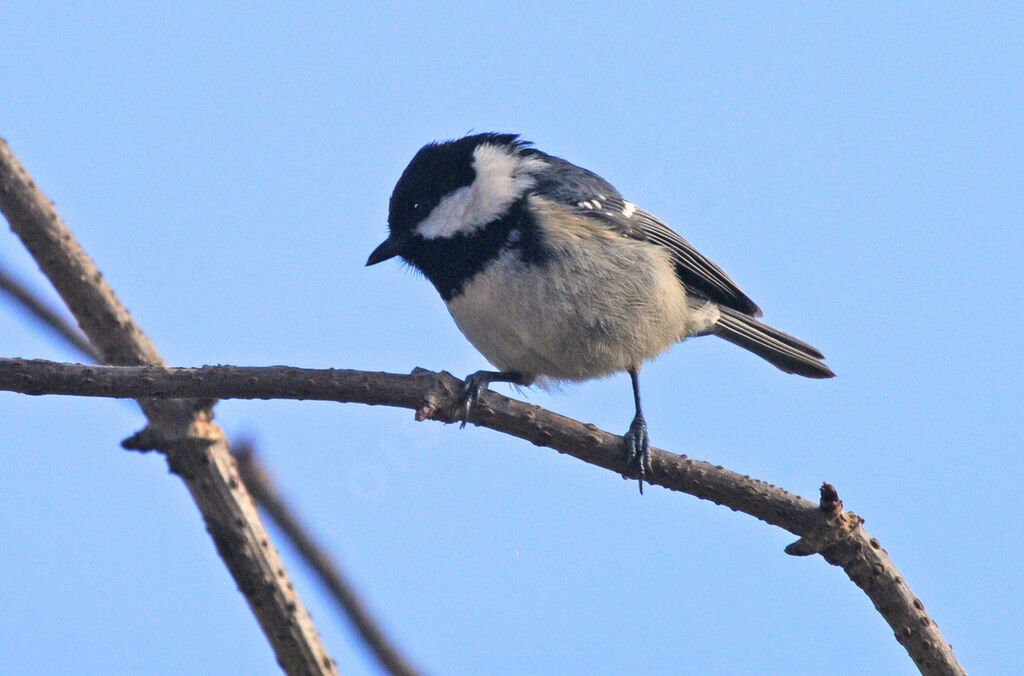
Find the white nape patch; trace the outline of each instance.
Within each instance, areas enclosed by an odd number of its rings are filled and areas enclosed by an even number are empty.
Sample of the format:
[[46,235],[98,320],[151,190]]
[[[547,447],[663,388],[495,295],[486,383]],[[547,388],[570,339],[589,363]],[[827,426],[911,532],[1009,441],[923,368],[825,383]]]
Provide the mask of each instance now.
[[630,218],[636,211],[636,206],[632,203],[628,202],[624,202],[622,210],[622,215],[627,218]]
[[532,173],[546,165],[541,159],[528,157],[522,158],[506,147],[490,144],[482,144],[474,150],[473,166],[476,175],[472,184],[460,188],[445,196],[424,220],[417,225],[414,231],[425,239],[448,238],[460,233],[468,234],[487,225],[507,212],[511,204],[536,183]]

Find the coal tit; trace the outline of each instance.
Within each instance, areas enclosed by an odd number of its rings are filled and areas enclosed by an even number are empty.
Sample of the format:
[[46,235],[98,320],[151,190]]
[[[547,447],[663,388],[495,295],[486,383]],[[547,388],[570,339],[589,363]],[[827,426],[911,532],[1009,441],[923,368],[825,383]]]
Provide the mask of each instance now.
[[389,205],[389,237],[368,256],[367,266],[398,256],[424,274],[438,291],[460,330],[498,371],[477,371],[466,378],[464,425],[471,406],[491,381],[525,385],[593,379],[624,371],[631,376],[636,414],[625,437],[628,473],[635,466],[642,493],[644,474],[650,471],[648,431],[641,409],[638,376],[642,364],[687,337],[713,334],[753,352],[783,371],[813,378],[833,377],[817,349],[756,319],[762,312],[721,269],[658,219],[623,198],[613,186],[590,171],[540,151],[514,134],[483,133],[424,146],[412,159],[395,186]]

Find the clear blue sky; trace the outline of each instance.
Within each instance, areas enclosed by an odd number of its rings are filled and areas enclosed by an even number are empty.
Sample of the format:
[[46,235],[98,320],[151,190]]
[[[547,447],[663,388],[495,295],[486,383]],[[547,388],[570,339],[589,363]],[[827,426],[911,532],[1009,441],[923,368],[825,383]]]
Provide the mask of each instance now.
[[[170,364],[297,365],[407,372],[417,366],[465,374],[487,365],[457,331],[431,286],[395,263],[363,268],[368,252],[385,236],[387,196],[411,155],[426,141],[486,130],[521,132],[543,149],[589,167],[674,227],[732,276],[776,325],[820,347],[839,377],[826,383],[787,376],[746,352],[710,337],[677,346],[643,371],[645,407],[654,445],[727,466],[811,498],[826,479],[882,542],[971,673],[1021,672],[1024,536],[1021,311],[1024,301],[1024,12],[1010,3],[955,8],[925,3],[722,4],[658,8],[526,3],[486,7],[320,3],[318,7],[202,4],[174,11],[139,3],[15,3],[0,17],[0,130]],[[414,422],[409,411],[323,403],[223,402],[216,413],[229,434],[253,437],[284,491],[336,556],[414,662],[435,673],[756,673],[911,674],[912,665],[866,597],[836,567],[782,553],[793,536],[726,509],[656,488],[639,497],[635,482],[487,430]],[[144,424],[138,409],[123,402],[0,394],[0,673],[276,673],[273,655],[216,554],[187,493],[159,456],[127,454],[117,444]],[[617,433],[632,417],[628,378],[620,376],[555,393],[525,392],[528,400]],[[377,672],[290,550],[284,549],[297,585],[343,673]],[[74,356],[0,302],[0,355],[71,360]],[[16,239],[0,235],[0,260],[53,297]]]

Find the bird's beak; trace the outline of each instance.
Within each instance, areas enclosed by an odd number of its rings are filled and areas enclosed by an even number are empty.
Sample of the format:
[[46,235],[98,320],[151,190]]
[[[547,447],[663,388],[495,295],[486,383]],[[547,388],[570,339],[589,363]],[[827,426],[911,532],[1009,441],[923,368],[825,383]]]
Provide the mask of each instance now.
[[404,239],[390,236],[379,245],[370,255],[367,260],[366,266],[374,265],[398,255],[404,250],[406,242]]

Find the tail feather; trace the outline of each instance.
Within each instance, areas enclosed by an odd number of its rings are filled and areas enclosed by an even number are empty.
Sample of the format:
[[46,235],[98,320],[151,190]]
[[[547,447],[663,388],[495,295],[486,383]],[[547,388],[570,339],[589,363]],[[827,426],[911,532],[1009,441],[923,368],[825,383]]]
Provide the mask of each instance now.
[[781,331],[759,321],[753,317],[727,307],[720,306],[720,318],[713,328],[712,333],[761,357],[783,371],[813,378],[829,378],[835,375],[822,361],[823,355],[813,347]]

